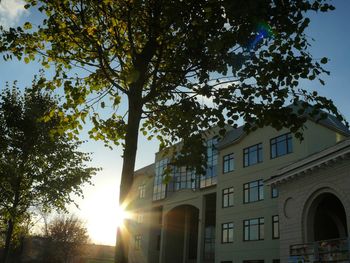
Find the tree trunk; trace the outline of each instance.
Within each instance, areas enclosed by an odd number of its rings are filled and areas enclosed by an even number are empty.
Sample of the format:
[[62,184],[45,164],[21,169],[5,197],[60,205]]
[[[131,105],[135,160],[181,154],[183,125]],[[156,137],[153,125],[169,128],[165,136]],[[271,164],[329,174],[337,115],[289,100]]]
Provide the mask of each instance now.
[[[142,111],[142,104],[140,99],[137,99],[137,95],[132,95],[132,93],[129,97],[129,107],[127,128],[125,137],[125,141],[123,159],[123,163],[121,179],[119,200],[119,204],[122,205],[126,200],[127,202],[129,192],[132,186],[134,173],[138,139],[138,134]],[[116,251],[115,260],[116,263],[128,263],[128,253],[129,249],[130,237],[127,232],[123,233],[122,229],[118,228],[117,233]]]
[[2,263],[7,263],[9,259],[10,248],[11,244],[11,240],[13,232],[14,227],[14,223],[12,219],[9,219],[7,225],[6,237],[5,241],[5,245],[3,254]]

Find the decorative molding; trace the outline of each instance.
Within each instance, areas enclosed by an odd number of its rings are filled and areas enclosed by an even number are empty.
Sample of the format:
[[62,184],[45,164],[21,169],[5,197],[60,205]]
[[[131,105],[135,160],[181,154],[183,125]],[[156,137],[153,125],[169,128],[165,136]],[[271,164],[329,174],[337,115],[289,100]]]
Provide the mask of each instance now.
[[310,155],[310,156],[291,164],[282,168],[278,171],[276,175],[267,180],[265,180],[265,184],[270,185],[274,185],[285,182],[299,176],[305,175],[326,166],[331,166],[335,163],[342,160],[349,159],[350,155],[350,139],[348,139],[338,143],[335,145],[317,153]]

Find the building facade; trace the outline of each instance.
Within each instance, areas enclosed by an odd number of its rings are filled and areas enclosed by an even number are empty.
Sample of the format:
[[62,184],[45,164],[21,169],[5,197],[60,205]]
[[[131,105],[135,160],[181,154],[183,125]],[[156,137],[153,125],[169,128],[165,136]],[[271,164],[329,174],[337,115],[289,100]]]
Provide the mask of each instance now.
[[[283,208],[286,199],[299,200],[299,185],[303,184],[303,191],[307,192],[312,183],[284,183],[284,179],[279,180],[290,167],[345,140],[350,134],[346,128],[331,116],[318,123],[309,120],[303,133],[304,141],[297,139],[287,130],[277,131],[269,127],[262,128],[248,134],[243,131],[242,127],[230,131],[219,141],[209,134],[207,138],[207,170],[205,175],[198,175],[185,167],[169,167],[170,156],[161,152],[156,154],[155,163],[135,172],[133,188],[129,197],[133,218],[127,225],[131,246],[129,257],[130,262],[175,263],[207,262],[214,263],[268,263],[287,262],[294,259],[289,247],[317,240],[313,238],[305,239],[293,232],[301,232],[297,229],[300,219],[299,212],[303,210],[296,201],[292,201],[291,212],[293,216],[287,220]],[[350,184],[346,184],[343,193],[350,192]],[[348,237],[348,229],[344,226],[343,237]],[[309,175],[308,180],[318,180]],[[345,205],[350,207],[350,203],[345,202]],[[165,177],[164,171],[169,171]],[[326,179],[324,186],[329,183]],[[304,194],[301,198],[308,198]]]

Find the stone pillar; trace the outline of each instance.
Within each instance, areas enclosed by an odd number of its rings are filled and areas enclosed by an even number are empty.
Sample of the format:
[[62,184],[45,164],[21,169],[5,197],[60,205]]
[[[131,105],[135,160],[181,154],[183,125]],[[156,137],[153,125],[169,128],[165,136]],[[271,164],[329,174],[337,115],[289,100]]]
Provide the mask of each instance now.
[[183,242],[184,246],[183,247],[183,258],[182,262],[185,263],[187,263],[189,246],[189,239],[190,221],[190,212],[188,208],[189,207],[185,207],[184,216],[184,227]]
[[165,262],[166,260],[165,256],[166,251],[165,250],[166,246],[167,230],[167,218],[166,213],[163,212],[162,217],[161,234],[160,248],[159,257],[159,263],[167,263]]
[[202,196],[199,198],[201,199],[200,202],[198,218],[198,230],[197,249],[197,263],[199,263],[203,262],[204,237],[204,233],[205,215],[205,206],[204,197]]

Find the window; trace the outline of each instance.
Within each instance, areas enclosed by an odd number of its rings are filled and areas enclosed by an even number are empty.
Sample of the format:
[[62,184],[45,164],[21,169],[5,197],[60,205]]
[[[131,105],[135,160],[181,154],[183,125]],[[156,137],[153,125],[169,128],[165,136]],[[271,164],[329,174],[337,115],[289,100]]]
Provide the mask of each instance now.
[[257,180],[259,181],[254,181],[244,184],[243,189],[244,187],[244,203],[249,203],[259,201],[264,199],[264,193],[263,180]]
[[135,244],[133,245],[135,245],[135,249],[139,250],[140,248],[141,250],[141,246],[142,236],[140,235],[135,235],[134,240]]
[[278,158],[276,157],[282,156],[287,154],[292,153],[293,149],[292,148],[292,137],[291,133],[289,133],[270,139],[270,151],[271,159]]
[[139,224],[143,223],[144,219],[144,215],[142,213],[138,213],[136,217],[136,220],[138,224]]
[[222,224],[222,243],[232,243],[233,241],[233,224],[231,221],[230,223],[226,223]]
[[174,175],[175,191],[177,191],[183,189],[195,189],[196,187],[196,176],[195,171],[187,168],[188,167],[183,166],[181,167],[173,167]]
[[280,216],[276,215],[272,217],[272,227],[273,231],[272,236],[273,239],[278,239],[280,237],[279,228],[279,217]]
[[264,238],[264,218],[256,218],[254,219],[244,220],[244,241],[250,241],[259,240],[263,240]]
[[244,159],[244,167],[246,167],[262,162],[262,143],[260,143],[247,148],[246,147],[243,151]]
[[214,261],[215,257],[215,226],[207,226],[205,227],[204,240],[204,260],[207,261]]
[[216,138],[212,138],[212,139],[207,140],[206,144],[207,146],[207,165],[206,174],[201,176],[200,179],[200,187],[203,188],[208,187],[214,185],[216,185],[217,181],[217,170],[218,156],[218,152],[215,146],[217,144],[217,140]]
[[164,172],[168,165],[168,159],[163,159],[161,160],[156,162],[154,183],[153,192],[153,200],[160,200],[165,198],[166,197],[166,193],[167,185],[163,183],[163,180]]
[[138,187],[139,195],[139,199],[144,199],[146,195],[146,186],[147,185],[143,184]]
[[233,206],[234,202],[234,189],[235,188],[231,187],[222,190],[222,207],[225,208]]
[[234,169],[234,154],[232,153],[229,154],[224,156],[223,159],[223,173],[227,173],[233,171]]
[[271,187],[271,198],[277,198],[279,195],[278,189],[275,187]]

